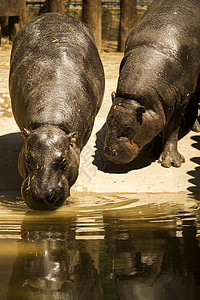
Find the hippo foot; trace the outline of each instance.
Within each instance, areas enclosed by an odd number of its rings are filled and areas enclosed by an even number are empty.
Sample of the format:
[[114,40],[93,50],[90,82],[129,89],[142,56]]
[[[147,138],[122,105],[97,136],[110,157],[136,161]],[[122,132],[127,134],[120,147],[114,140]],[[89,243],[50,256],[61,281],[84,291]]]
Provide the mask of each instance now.
[[177,151],[173,151],[169,152],[163,151],[158,161],[164,167],[168,168],[172,166],[176,167],[180,167],[185,161],[185,158]]
[[200,126],[199,121],[197,118],[192,128],[193,131],[196,132],[200,132]]

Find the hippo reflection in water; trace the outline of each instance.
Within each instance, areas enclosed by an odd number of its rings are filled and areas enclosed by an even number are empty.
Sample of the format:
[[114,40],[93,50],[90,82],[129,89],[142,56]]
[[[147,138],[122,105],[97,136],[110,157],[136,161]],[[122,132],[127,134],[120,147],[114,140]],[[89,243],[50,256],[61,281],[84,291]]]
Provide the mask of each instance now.
[[[198,300],[200,293],[200,249],[198,243],[198,234],[197,229],[199,225],[190,215],[189,219],[184,216],[182,226],[176,227],[176,218],[172,220],[151,220],[132,219],[131,214],[125,210],[125,214],[121,212],[120,217],[109,217],[109,211],[105,212],[104,219],[105,239],[92,239],[90,231],[84,232],[83,240],[78,229],[85,229],[86,223],[80,223],[80,216],[64,217],[58,214],[48,215],[35,214],[34,212],[28,212],[24,218],[21,228],[21,237],[18,242],[18,253],[8,287],[8,295],[7,300],[97,300],[106,299],[135,300]],[[102,223],[98,223],[92,214],[97,227],[102,228]],[[84,239],[86,234],[89,239]]]
[[104,92],[105,81],[103,68],[94,40],[91,30],[82,22],[69,16],[53,13],[37,17],[22,28],[14,41],[11,56],[11,64],[9,84],[13,113],[16,121],[23,135],[25,143],[19,156],[18,165],[19,172],[24,179],[21,189],[22,197],[30,208],[40,210],[54,210],[61,206],[70,193],[70,187],[77,181],[80,153],[90,137],[96,115],[101,105]]
[[22,237],[18,244],[18,256],[13,267],[13,273],[10,280],[8,290],[8,296],[7,300],[94,300],[103,300],[101,284],[98,272],[96,268],[96,263],[91,255],[95,251],[92,249],[98,249],[99,241],[90,240],[82,241],[75,239],[75,235],[74,218],[65,218],[57,214],[55,218],[42,215],[37,215],[33,212],[28,212],[25,217],[22,224],[21,233]]

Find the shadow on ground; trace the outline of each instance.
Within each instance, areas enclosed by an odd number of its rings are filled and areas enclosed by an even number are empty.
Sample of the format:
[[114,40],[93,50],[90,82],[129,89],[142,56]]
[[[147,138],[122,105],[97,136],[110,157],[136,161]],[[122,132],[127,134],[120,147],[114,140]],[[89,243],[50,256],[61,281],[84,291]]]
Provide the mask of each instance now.
[[20,133],[10,133],[12,134],[8,134],[1,136],[0,137],[0,195],[5,195],[20,194],[20,188],[22,180],[18,172],[17,166],[18,156],[20,151],[23,144],[23,139]]
[[[199,157],[194,157],[190,160],[198,165],[194,170],[187,172],[192,178],[188,180],[194,186],[189,187],[188,189],[192,194],[192,195],[196,200],[200,200],[200,154]],[[194,137],[190,138],[196,142],[192,144],[193,147],[199,150],[200,150],[200,136],[192,136]]]
[[97,132],[96,137],[96,142],[95,147],[96,149],[94,157],[93,163],[99,170],[104,172],[107,173],[126,173],[132,170],[140,169],[148,166],[153,162],[159,157],[159,153],[160,145],[158,145],[156,153],[156,155],[152,155],[153,151],[152,152],[151,144],[147,145],[140,153],[136,159],[135,159],[131,162],[127,164],[116,164],[111,162],[104,156],[103,151],[105,137],[107,133],[107,127],[105,123],[102,128]]

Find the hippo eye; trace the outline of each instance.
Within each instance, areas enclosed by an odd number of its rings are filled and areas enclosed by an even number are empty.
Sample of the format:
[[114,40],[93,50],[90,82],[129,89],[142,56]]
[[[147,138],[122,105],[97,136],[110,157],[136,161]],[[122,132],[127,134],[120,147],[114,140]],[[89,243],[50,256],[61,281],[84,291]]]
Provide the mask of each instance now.
[[67,164],[67,162],[66,158],[64,158],[61,163],[60,165],[60,169],[65,169]]
[[[33,166],[29,157],[27,156],[25,156],[25,160],[27,164],[27,166],[25,167],[27,167],[29,171],[34,171],[35,168]],[[36,168],[38,168],[38,164],[37,163]]]
[[28,156],[25,156],[25,160],[27,164],[30,164],[30,160]]
[[111,121],[109,120],[106,121],[108,127],[111,126]]
[[124,129],[125,134],[130,134],[131,132],[131,127],[130,126],[126,126]]

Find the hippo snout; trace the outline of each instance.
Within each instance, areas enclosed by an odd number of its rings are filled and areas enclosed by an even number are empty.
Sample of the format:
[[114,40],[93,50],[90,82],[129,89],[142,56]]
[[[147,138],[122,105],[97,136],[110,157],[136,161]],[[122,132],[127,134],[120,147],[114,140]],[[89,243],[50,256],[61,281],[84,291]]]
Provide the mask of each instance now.
[[24,181],[22,184],[21,190],[22,196],[24,200],[29,207],[30,208],[34,210],[55,210],[61,206],[69,195],[69,186],[67,180],[63,181],[62,178],[58,182],[48,186],[48,183],[44,184],[39,181],[41,180],[34,180],[34,175],[32,179],[29,175]]
[[117,150],[113,149],[109,146],[105,146],[104,151],[105,155],[107,155],[113,157],[117,157],[118,155]]
[[111,161],[117,164],[125,164],[130,162],[138,155],[139,151],[139,147],[135,144],[131,143],[129,139],[128,138],[120,137],[122,138],[111,139],[108,137],[105,142],[104,149],[104,153],[107,158]]

